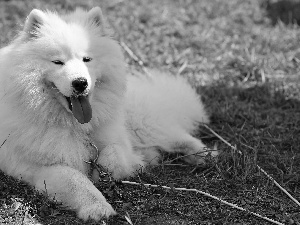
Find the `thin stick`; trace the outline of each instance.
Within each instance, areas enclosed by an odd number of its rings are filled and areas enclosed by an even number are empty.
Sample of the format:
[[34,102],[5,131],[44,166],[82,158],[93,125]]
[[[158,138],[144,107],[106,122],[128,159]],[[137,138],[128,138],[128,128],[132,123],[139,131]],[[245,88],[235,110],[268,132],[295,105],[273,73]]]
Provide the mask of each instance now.
[[140,67],[141,67],[148,77],[149,77],[153,76],[151,74],[145,66],[143,61],[138,58],[139,57],[135,55],[137,54],[133,54],[135,53],[122,41],[120,41],[120,44],[122,47],[129,55],[134,61],[138,63]]
[[285,189],[273,178],[264,170],[259,166],[257,164],[258,169],[263,173],[272,181],[273,181],[276,186],[282,191],[293,201],[300,207],[300,204],[298,200],[297,200]]
[[[224,139],[218,134],[205,124],[203,124],[201,125],[207,128],[207,129],[222,141],[230,147],[234,149],[235,150],[236,150],[238,149],[234,146],[233,146],[228,142]],[[240,151],[237,152],[240,154],[242,154],[242,152]]]
[[185,61],[184,62],[180,68],[179,69],[177,75],[179,75],[185,70],[188,65],[188,63],[189,62]]
[[120,181],[124,184],[136,185],[140,186],[142,185],[148,187],[158,188],[162,188],[172,190],[180,191],[195,192],[203,195],[207,197],[212,198],[222,203],[232,207],[241,211],[243,211],[262,219],[263,219],[272,223],[280,225],[284,225],[283,224],[277,221],[276,221],[264,216],[262,216],[259,214],[255,213],[243,208],[232,203],[230,203],[217,197],[202,191],[195,189],[178,188],[165,186],[149,184],[144,184],[135,182],[127,181]]
[[[273,178],[264,170],[258,165],[256,165],[259,170],[265,175],[281,190],[293,201],[299,206],[300,206],[299,200],[298,202],[286,189],[285,189]],[[202,125],[204,126],[209,130],[217,137],[226,144],[235,150],[237,150],[236,147],[233,146],[219,135],[210,128],[205,124]],[[238,152],[241,154],[243,154],[240,151]]]
[[215,149],[211,149],[205,148],[206,150],[201,152],[193,153],[179,156],[171,160],[168,160],[165,162],[170,163],[171,163],[179,159],[180,159],[190,156],[198,156],[204,159],[207,155],[203,155],[201,154],[213,152],[217,150]]

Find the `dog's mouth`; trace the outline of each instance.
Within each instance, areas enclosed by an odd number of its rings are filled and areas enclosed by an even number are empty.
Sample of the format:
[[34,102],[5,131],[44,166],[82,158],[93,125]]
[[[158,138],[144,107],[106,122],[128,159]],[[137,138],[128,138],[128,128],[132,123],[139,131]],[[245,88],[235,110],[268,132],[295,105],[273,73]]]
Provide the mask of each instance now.
[[91,120],[92,116],[92,110],[91,105],[89,101],[89,96],[87,95],[82,95],[76,96],[74,95],[70,97],[65,97],[68,103],[69,108],[72,112],[73,116],[77,119],[78,122],[82,124],[87,123]]
[[79,123],[84,124],[90,122],[90,121],[92,117],[92,108],[90,102],[90,97],[87,93],[79,95],[73,94],[69,97],[62,94],[53,82],[48,83],[47,81],[47,86],[51,89],[55,91],[56,98],[60,101],[62,105],[69,108],[73,115],[77,120]]

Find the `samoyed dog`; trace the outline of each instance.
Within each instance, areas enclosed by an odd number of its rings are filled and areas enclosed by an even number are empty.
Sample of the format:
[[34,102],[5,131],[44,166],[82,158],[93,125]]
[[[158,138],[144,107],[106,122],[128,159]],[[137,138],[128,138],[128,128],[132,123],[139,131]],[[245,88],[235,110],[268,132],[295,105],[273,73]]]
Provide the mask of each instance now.
[[[94,184],[97,180],[97,174],[91,175],[88,161],[96,159],[98,164],[105,168],[117,179],[134,175],[137,170],[145,165],[159,163],[161,151],[184,153],[186,162],[197,164],[203,163],[203,158],[197,154],[204,155],[205,144],[192,136],[200,123],[208,123],[208,117],[198,95],[182,77],[177,77],[153,71],[151,78],[140,75],[128,75],[120,46],[112,39],[101,12],[100,8],[96,7],[87,12],[79,9],[69,14],[61,15],[51,12],[46,12],[35,9],[31,11],[21,32],[9,45],[0,50],[0,169],[7,174],[26,182],[77,212],[80,218],[97,220],[115,214],[114,210]],[[97,156],[96,147],[100,152]]]

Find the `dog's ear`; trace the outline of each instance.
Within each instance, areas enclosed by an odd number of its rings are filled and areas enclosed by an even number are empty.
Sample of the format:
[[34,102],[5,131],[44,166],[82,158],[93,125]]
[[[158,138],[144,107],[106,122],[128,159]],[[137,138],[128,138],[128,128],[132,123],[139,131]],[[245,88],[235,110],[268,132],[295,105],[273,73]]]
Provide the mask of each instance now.
[[106,29],[106,23],[102,13],[102,9],[101,11],[100,7],[95,7],[91,9],[88,13],[88,19],[91,23],[97,25],[95,26],[99,27],[104,33]]
[[40,10],[36,9],[33,9],[28,16],[24,26],[24,31],[29,37],[34,38],[38,37],[39,30],[41,26],[45,23],[46,17],[45,13]]
[[88,17],[91,22],[98,26],[103,26],[104,24],[104,18],[102,13],[102,9],[101,11],[100,7],[95,7],[91,9],[88,13]]

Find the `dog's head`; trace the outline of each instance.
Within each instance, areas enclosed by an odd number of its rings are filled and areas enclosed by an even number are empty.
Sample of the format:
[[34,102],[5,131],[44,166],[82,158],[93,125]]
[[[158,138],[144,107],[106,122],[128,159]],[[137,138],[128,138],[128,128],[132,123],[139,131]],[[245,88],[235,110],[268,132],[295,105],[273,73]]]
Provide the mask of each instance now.
[[101,11],[99,7],[96,7],[87,12],[79,9],[70,14],[59,16],[55,13],[49,12],[45,12],[36,9],[32,10],[27,19],[22,33],[18,41],[23,45],[24,56],[28,57],[29,63],[34,75],[26,75],[25,79],[31,79],[35,76],[36,80],[35,89],[39,89],[36,86],[42,86],[43,92],[38,94],[51,96],[52,102],[57,101],[68,113],[72,113],[79,123],[83,124],[89,122],[93,118],[100,120],[104,118],[96,118],[95,114],[101,117],[107,117],[112,113],[108,107],[112,110],[115,100],[123,96],[126,84],[126,79],[124,73],[124,66],[122,53],[118,44],[110,38],[109,31],[105,24]]

